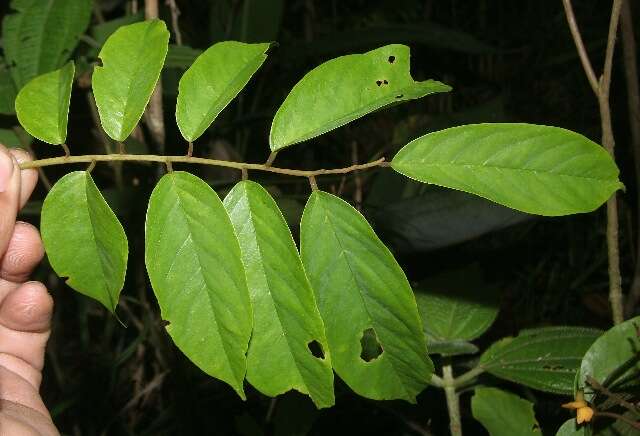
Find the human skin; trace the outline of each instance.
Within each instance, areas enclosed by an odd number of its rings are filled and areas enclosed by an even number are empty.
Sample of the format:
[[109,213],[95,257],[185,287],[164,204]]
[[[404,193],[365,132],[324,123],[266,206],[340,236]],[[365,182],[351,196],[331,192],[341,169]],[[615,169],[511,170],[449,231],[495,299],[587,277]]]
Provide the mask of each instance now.
[[32,159],[26,151],[12,149],[8,150],[0,144],[0,436],[42,436],[59,435],[39,394],[46,343],[50,335],[50,325],[53,306],[53,301],[43,283],[28,280],[31,273],[45,254],[38,230],[30,224],[16,221],[17,214],[27,201],[37,182],[38,175],[35,170],[20,170],[19,163]]

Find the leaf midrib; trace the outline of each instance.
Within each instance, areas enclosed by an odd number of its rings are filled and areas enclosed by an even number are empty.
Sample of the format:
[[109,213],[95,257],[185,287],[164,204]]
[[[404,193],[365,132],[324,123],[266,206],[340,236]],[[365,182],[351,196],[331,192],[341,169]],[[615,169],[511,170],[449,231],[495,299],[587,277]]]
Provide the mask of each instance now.
[[480,169],[513,171],[513,172],[539,175],[540,174],[558,178],[567,177],[587,180],[591,181],[618,182],[614,179],[593,177],[570,174],[549,172],[548,171],[524,168],[517,168],[498,165],[461,164],[447,163],[430,163],[422,161],[418,163],[401,160],[391,166],[398,166],[408,168],[442,167],[463,168],[471,168],[476,170]]
[[[278,309],[278,305],[272,295],[270,282],[266,273],[264,266],[264,262],[260,262],[260,271],[265,281],[267,292],[275,310],[279,325],[287,343],[287,349],[293,361],[297,371],[306,388],[308,393],[311,395],[308,383],[300,370],[300,366],[297,359],[292,350],[291,342],[290,342],[285,328],[284,327],[281,316]],[[243,188],[247,200],[248,206],[249,220],[254,231],[254,234],[256,234],[251,201],[246,188]],[[257,237],[255,239],[261,259],[264,258],[262,247]]]
[[[242,380],[238,380],[233,367],[229,354],[226,341],[223,340],[213,302],[209,291],[211,288],[203,271],[203,266],[199,250],[192,250],[195,252],[199,268],[198,272],[202,277],[203,282],[207,289],[206,295],[209,302],[209,306],[211,310],[213,323],[215,324],[216,328],[215,330],[219,337],[228,367],[239,385],[240,389],[242,386]],[[198,245],[193,237],[193,232],[191,228],[191,219],[185,211],[180,194],[181,190],[177,185],[175,176],[170,178],[172,191],[173,191],[176,198],[176,202],[179,206],[178,208],[189,232],[188,236],[191,240],[194,247]]]

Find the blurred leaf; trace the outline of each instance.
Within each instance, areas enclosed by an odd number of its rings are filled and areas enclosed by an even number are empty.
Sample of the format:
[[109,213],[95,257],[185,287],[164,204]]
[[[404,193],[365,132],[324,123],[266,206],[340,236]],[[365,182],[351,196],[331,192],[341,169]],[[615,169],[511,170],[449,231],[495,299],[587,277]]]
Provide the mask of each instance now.
[[2,32],[4,53],[15,83],[19,89],[35,76],[60,68],[70,57],[80,37],[86,29],[90,20],[92,8],[92,0],[12,0],[10,7],[16,12],[5,17],[3,21]]
[[[224,204],[238,237],[252,305],[254,330],[247,355],[247,380],[262,393],[271,396],[279,395],[293,389],[310,396],[318,408],[331,407],[335,401],[333,391],[333,374],[324,327],[311,287],[306,276],[296,247],[287,224],[273,199],[265,189],[255,182],[244,181],[237,184],[225,198]],[[310,346],[313,341],[324,350],[320,356],[314,356]]]
[[0,129],[0,144],[1,144],[9,148],[18,148],[22,146],[21,142],[14,130],[10,129]]
[[486,371],[498,377],[531,387],[535,389],[558,394],[572,395],[574,388],[574,380],[585,352],[602,332],[598,330],[578,327],[548,327],[536,329],[522,330],[518,336],[505,338],[495,343],[481,355],[480,364]]
[[470,34],[431,22],[427,22],[420,24],[406,24],[371,26],[340,32],[333,32],[325,37],[321,37],[309,43],[299,43],[294,46],[293,50],[300,51],[295,55],[314,56],[334,55],[338,53],[346,53],[391,43],[401,43],[413,46],[422,45],[444,50],[450,50],[456,52],[476,55],[498,53],[498,49],[476,38]]
[[452,88],[442,83],[431,80],[416,82],[411,78],[409,60],[410,56],[409,47],[395,44],[382,47],[363,54],[357,54],[340,57],[324,63],[305,75],[294,87],[278,110],[274,118],[270,134],[270,145],[272,152],[315,137],[344,125],[380,108],[399,102],[420,98],[433,93],[447,92]]
[[471,401],[471,405],[473,417],[479,421],[487,430],[491,436],[507,436],[542,435],[534,414],[533,403],[523,399],[516,395],[499,389],[486,387],[477,387]]
[[15,114],[15,107],[14,102],[17,93],[13,79],[8,68],[0,57],[0,114],[12,115]]
[[276,41],[282,19],[284,4],[284,0],[244,0],[230,39],[237,39],[244,42],[254,43],[265,41]]
[[240,1],[228,0],[219,0],[211,3],[210,9],[211,41],[234,40],[250,43],[276,40],[280,29],[284,7],[284,0],[244,0]]
[[244,399],[243,383],[246,369],[246,353],[252,330],[252,313],[239,244],[232,225],[222,203],[215,192],[204,181],[187,172],[171,172],[162,177],[151,195],[146,222],[145,262],[151,283],[161,309],[161,317],[170,323],[166,328],[179,349],[204,372],[229,384]]
[[572,418],[564,422],[561,426],[556,433],[556,436],[582,436],[586,435],[585,429],[585,425],[578,426],[576,423],[576,419]]
[[144,11],[140,10],[137,13],[123,16],[118,18],[101,23],[96,24],[91,28],[91,32],[94,39],[102,46],[113,33],[121,27],[127,25],[142,21],[144,20]]
[[593,211],[606,201],[616,190],[624,188],[618,179],[619,171],[609,154],[600,146],[581,135],[561,128],[526,124],[477,124],[457,127],[429,134],[410,142],[393,158],[392,167],[397,171],[413,179],[475,194],[495,202],[524,212],[542,215],[554,216]]
[[429,333],[425,333],[427,340],[429,354],[438,354],[444,356],[471,355],[479,352],[479,348],[470,342],[459,340],[439,340],[436,338],[429,335]]
[[68,277],[66,283],[75,290],[97,300],[113,313],[118,303],[119,295],[124,284],[128,254],[127,238],[121,225],[97,188],[88,172],[76,171],[67,174],[56,183],[48,194],[43,204],[41,216],[41,235],[51,266],[60,277]]
[[203,54],[202,50],[189,47],[190,46],[183,45],[179,46],[174,44],[169,44],[168,50],[164,66],[164,68],[174,68],[186,70],[191,66],[198,57]]
[[[316,296],[325,326],[334,370],[356,393],[372,399],[404,399],[414,403],[416,395],[426,387],[434,368],[428,356],[416,303],[404,273],[390,252],[377,237],[363,216],[346,202],[328,193],[316,191],[309,198],[301,221],[301,251],[303,263]],[[382,352],[369,362],[362,357],[363,339],[368,332],[376,338]]]
[[64,144],[67,136],[67,125],[71,93],[75,71],[75,64],[71,61],[61,69],[35,77],[24,86],[19,92],[15,102],[17,117],[20,123],[29,134],[45,142],[52,144]]
[[293,394],[289,394],[279,399],[276,408],[274,419],[274,436],[306,436],[311,430],[315,421],[320,414],[310,401],[299,397]]
[[482,335],[493,323],[498,313],[500,304],[500,296],[495,287],[486,285],[482,279],[482,272],[476,264],[468,268],[441,274],[420,283],[416,298],[426,334],[434,338],[438,341],[453,341],[457,340],[470,341]]
[[640,380],[640,316],[628,320],[609,329],[593,343],[584,356],[581,363],[577,387],[584,390],[585,397],[587,401],[593,402],[595,395],[594,390],[586,383],[587,377],[593,377],[597,382],[613,391],[617,390],[619,384],[623,384],[630,380]]
[[179,91],[176,110],[176,120],[181,133],[187,141],[192,142],[202,135],[218,115],[245,86],[267,58],[266,52],[271,44],[248,44],[232,41],[226,41],[214,45],[205,51],[184,74],[179,84]]
[[92,78],[94,94],[103,129],[112,139],[122,142],[127,138],[140,119],[154,89],[162,68],[167,51],[169,37],[169,33],[164,22],[160,20],[150,20],[121,27],[109,37],[98,55],[104,66],[96,66]]
[[[425,189],[420,193],[403,198],[402,194],[396,191],[396,198],[380,206],[368,206],[367,212],[375,223],[375,227],[398,252],[425,252],[458,244],[530,219],[531,216],[463,192],[446,189],[431,185],[422,185]],[[381,184],[392,179],[387,176],[395,173],[379,174]],[[378,184],[375,180],[371,192]],[[407,179],[408,183],[417,184]]]

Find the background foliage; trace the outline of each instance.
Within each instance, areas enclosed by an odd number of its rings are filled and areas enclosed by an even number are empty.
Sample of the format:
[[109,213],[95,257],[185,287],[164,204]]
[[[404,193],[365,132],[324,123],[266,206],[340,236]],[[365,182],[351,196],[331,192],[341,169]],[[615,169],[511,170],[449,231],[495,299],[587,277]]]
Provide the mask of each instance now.
[[[454,93],[438,95],[380,112],[314,140],[314,146],[292,148],[277,159],[282,166],[306,168],[336,167],[394,155],[400,146],[422,134],[464,123],[518,121],[554,125],[576,130],[597,141],[599,130],[598,113],[569,36],[560,2],[535,0],[478,2],[409,0],[379,1],[214,0],[201,2],[177,1],[183,47],[172,42],[162,74],[166,120],[171,120],[181,74],[200,52],[219,40],[233,39],[245,42],[279,41],[261,70],[198,141],[199,154],[214,158],[247,161],[265,161],[271,119],[293,85],[311,68],[331,58],[396,42],[412,46],[412,74],[416,82],[435,77],[454,87]],[[335,408],[318,412],[308,398],[292,393],[271,400],[248,386],[244,403],[227,386],[206,376],[177,351],[166,334],[145,273],[143,229],[146,204],[157,179],[156,167],[98,165],[92,175],[124,225],[130,241],[128,274],[118,311],[128,326],[125,330],[100,305],[71,293],[45,263],[37,274],[53,292],[57,307],[42,393],[64,434],[333,434],[445,434],[448,420],[440,390],[426,389],[418,398],[417,406],[399,402],[375,402],[356,396],[338,380]],[[525,329],[559,324],[609,328],[603,213],[557,218],[534,218],[472,196],[411,182],[388,170],[321,178],[321,187],[350,201],[371,220],[384,243],[391,247],[414,287],[445,292],[456,285],[470,306],[481,306],[478,323],[463,330],[465,340],[472,340],[490,326],[498,301],[500,309],[494,324],[474,344],[460,342],[459,347],[484,346]],[[12,95],[31,78],[75,60],[77,74],[67,141],[76,153],[112,151],[115,147],[96,125],[96,115],[88,100],[90,68],[106,38],[120,25],[142,20],[142,2],[117,0],[88,1],[52,0],[54,13],[28,27],[9,12],[35,5],[36,0],[17,0],[3,5],[2,46],[4,55],[0,67],[1,140],[9,145],[28,147],[29,137],[14,129]],[[634,192],[622,76],[615,75],[612,102],[618,141],[618,161],[628,193],[622,198],[623,277],[631,277],[634,263]],[[543,431],[553,433],[569,416],[558,406],[567,399],[484,376],[489,383],[528,399],[521,413],[531,416],[531,402]],[[309,191],[306,181],[265,175],[253,175],[275,198],[298,238],[300,216]],[[609,2],[589,0],[576,5],[587,44],[596,64],[603,55]],[[223,196],[239,179],[238,171],[189,167]],[[463,395],[463,423],[470,433],[483,431],[470,414],[482,409],[481,400],[497,393],[491,389]],[[127,149],[136,153],[157,152],[158,147],[144,127],[127,140]],[[166,153],[183,154],[185,145],[174,122],[167,122]],[[37,223],[46,181],[22,217]],[[459,334],[446,325],[435,325],[425,331],[442,339]],[[32,144],[38,157],[55,156],[59,150],[41,143]],[[51,168],[45,174],[52,181],[64,174],[64,170]],[[170,8],[162,6],[161,17],[171,24]],[[448,273],[447,285],[427,286]],[[481,359],[489,367],[492,348]],[[19,57],[38,49],[40,56]],[[492,371],[510,371],[504,364]],[[437,297],[424,305],[438,305]],[[562,333],[548,339],[562,341]],[[510,395],[498,392],[502,402]],[[554,386],[551,392],[568,390]]]

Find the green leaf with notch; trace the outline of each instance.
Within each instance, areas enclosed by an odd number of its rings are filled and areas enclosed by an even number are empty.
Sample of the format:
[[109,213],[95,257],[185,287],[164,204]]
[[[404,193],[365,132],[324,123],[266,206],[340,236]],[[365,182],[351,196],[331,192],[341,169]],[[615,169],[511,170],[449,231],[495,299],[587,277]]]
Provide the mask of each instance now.
[[229,383],[244,400],[243,382],[246,370],[246,354],[252,329],[252,313],[239,244],[224,206],[213,189],[198,177],[186,172],[171,172],[162,177],[152,193],[147,211],[145,261],[153,289],[161,309],[162,318],[170,323],[166,328],[179,349],[204,372]]
[[410,74],[410,51],[408,46],[396,44],[381,47],[363,54],[356,54],[339,57],[320,65],[305,75],[294,87],[278,110],[273,121],[270,134],[270,149],[275,151],[315,137],[344,125],[378,109],[400,102],[420,98],[430,94],[451,91],[450,87],[440,82],[429,80],[415,83]]
[[142,115],[158,80],[168,49],[169,33],[164,22],[160,20],[150,20],[121,27],[110,36],[99,53],[103,66],[95,66],[92,78],[93,90],[103,129],[113,139],[121,142],[125,140],[136,126]]
[[35,77],[22,88],[18,94],[15,103],[17,118],[26,131],[31,135],[45,142],[56,145],[65,143],[67,135],[67,127],[71,93],[75,72],[75,67],[72,60],[66,65],[58,70]]
[[518,336],[505,338],[495,343],[481,355],[480,366],[495,376],[540,390],[557,394],[572,395],[574,388],[574,380],[582,359],[584,355],[591,345],[602,332],[595,329],[576,327],[550,327],[520,331]]
[[333,383],[333,372],[323,323],[318,310],[313,292],[305,274],[298,252],[284,217],[273,199],[263,187],[251,181],[239,182],[229,193],[224,202],[239,241],[252,304],[254,329],[247,357],[247,380],[260,391],[269,396],[275,396],[293,389],[309,395],[318,408],[329,407],[334,404]]
[[176,111],[177,124],[184,138],[188,141],[192,142],[202,135],[218,115],[245,86],[267,58],[266,52],[270,48],[270,43],[252,44],[247,44],[235,41],[226,41],[215,44],[198,57],[193,64],[184,74],[180,80]]
[[2,37],[5,56],[9,65],[15,65],[11,69],[11,73],[16,84],[19,89],[36,76],[62,67],[70,57],[80,37],[88,27],[92,10],[92,0],[13,0],[9,7],[16,12],[5,16],[2,25]]
[[556,216],[593,211],[601,205],[617,190],[624,187],[618,179],[619,170],[607,152],[603,148],[578,133],[555,127],[524,124],[475,124],[452,128],[428,134],[409,143],[394,156],[391,166],[401,174],[424,183],[430,183],[471,193],[520,211],[541,215]]
[[363,216],[345,201],[328,193],[317,191],[311,195],[305,208],[301,223],[301,253],[304,266],[316,296],[325,327],[333,365],[336,372],[356,393],[372,399],[403,399],[412,402],[427,384],[433,371],[433,365],[428,357],[421,322],[414,297],[404,273],[390,252],[378,238]]
[[76,171],[63,176],[53,187],[45,199],[41,215],[41,234],[50,264],[56,273],[62,277],[68,277],[67,284],[75,290],[97,300],[113,313],[118,303],[119,295],[124,284],[128,254],[127,238],[120,223],[96,186],[89,173],[85,171]]
[[584,396],[587,401],[593,402],[595,395],[593,388],[587,382],[587,378],[591,377],[603,386],[614,392],[618,390],[621,385],[640,380],[640,316],[628,320],[613,327],[596,339],[584,355],[580,367],[580,373],[578,379],[577,387],[584,390]]
[[516,395],[496,388],[482,387],[477,387],[471,401],[471,405],[473,417],[481,423],[487,430],[491,436],[509,436],[540,435],[542,434],[534,413],[533,403],[523,399]]

